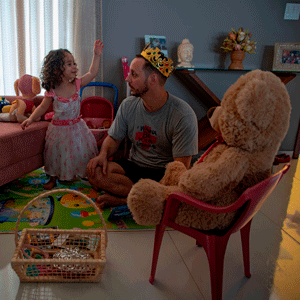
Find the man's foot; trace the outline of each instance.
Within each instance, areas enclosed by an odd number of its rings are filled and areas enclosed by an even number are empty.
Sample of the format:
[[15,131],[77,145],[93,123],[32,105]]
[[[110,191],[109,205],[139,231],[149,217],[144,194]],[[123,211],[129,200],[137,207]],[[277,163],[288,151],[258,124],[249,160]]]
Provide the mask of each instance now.
[[57,185],[56,184],[57,177],[53,177],[51,175],[49,180],[45,185],[44,183],[43,188],[47,190],[50,190]]
[[98,207],[102,209],[106,206],[119,206],[127,204],[127,198],[123,198],[106,193],[105,194],[98,196],[95,202]]

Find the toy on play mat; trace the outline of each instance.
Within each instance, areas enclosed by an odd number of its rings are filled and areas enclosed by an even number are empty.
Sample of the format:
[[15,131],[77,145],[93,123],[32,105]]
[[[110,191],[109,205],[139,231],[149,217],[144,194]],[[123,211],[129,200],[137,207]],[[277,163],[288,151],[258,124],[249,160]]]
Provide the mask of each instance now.
[[[53,216],[54,208],[54,202],[53,197],[49,196],[34,202],[27,210],[24,214],[23,218],[19,221],[28,223],[32,226],[40,225],[44,226],[48,225],[51,221]],[[9,198],[0,201],[0,213],[1,211],[0,219],[0,223],[7,222],[15,222],[18,220],[19,212],[21,211],[21,207],[18,204],[18,200],[12,199],[13,198]]]
[[[96,282],[100,281],[106,262],[107,230],[105,222],[99,209],[91,199],[80,192],[69,189],[56,189],[42,194],[30,201],[24,208],[20,214],[17,221],[15,231],[15,238],[16,248],[11,263],[12,267],[19,277],[21,282]],[[19,224],[23,215],[30,206],[36,201],[58,192],[65,193],[73,193],[83,198],[92,205],[99,216],[105,230],[96,229],[88,230],[74,229],[70,230],[62,229],[48,229],[27,228],[23,229],[19,240],[18,231]]]
[[99,96],[95,96],[89,97],[83,100],[81,104],[81,112],[82,118],[87,124],[91,131],[94,135],[96,139],[98,147],[99,145],[100,147],[104,139],[107,135],[107,132],[112,123],[115,114],[117,110],[118,93],[118,89],[113,84],[101,82],[92,82],[87,85],[81,88],[80,92],[80,96],[82,96],[83,89],[89,86],[98,86],[112,88],[114,89],[114,107],[109,100]]
[[124,217],[128,217],[132,218],[131,212],[130,211],[127,205],[121,205],[123,206],[118,206],[113,208],[108,218],[108,221],[112,222],[113,221],[118,220]]

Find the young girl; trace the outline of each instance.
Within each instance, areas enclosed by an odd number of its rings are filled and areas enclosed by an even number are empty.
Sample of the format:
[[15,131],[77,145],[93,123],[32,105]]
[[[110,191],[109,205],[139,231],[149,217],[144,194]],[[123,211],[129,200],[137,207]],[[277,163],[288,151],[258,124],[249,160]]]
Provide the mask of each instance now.
[[45,163],[45,171],[50,177],[49,182],[44,185],[44,189],[52,189],[56,184],[57,179],[65,181],[72,181],[77,175],[81,177],[86,177],[86,166],[90,159],[96,156],[98,152],[96,140],[84,121],[80,117],[80,99],[79,94],[80,88],[86,85],[96,77],[99,69],[100,58],[103,48],[103,43],[97,40],[94,45],[94,53],[92,62],[88,73],[77,79],[77,66],[71,53],[65,49],[53,50],[45,57],[41,75],[42,86],[46,91],[45,96],[42,102],[30,117],[21,124],[23,130],[44,114],[52,102],[54,113],[53,118],[47,129],[44,155]]

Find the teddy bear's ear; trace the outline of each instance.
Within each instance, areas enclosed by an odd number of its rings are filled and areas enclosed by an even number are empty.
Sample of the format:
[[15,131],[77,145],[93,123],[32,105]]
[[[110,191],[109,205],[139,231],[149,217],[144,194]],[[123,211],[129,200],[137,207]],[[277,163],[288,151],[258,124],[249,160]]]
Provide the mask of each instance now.
[[274,104],[275,98],[271,90],[272,87],[270,85],[267,81],[260,78],[252,78],[252,80],[248,81],[238,95],[236,102],[237,111],[242,119],[247,122],[254,124],[260,128],[265,128],[269,124],[274,113],[275,106]]
[[38,94],[42,91],[41,90],[40,82],[39,78],[36,77],[32,77],[32,92],[37,95]]
[[17,97],[18,95],[19,97],[19,92],[18,85],[19,79],[17,79],[14,83],[14,89]]

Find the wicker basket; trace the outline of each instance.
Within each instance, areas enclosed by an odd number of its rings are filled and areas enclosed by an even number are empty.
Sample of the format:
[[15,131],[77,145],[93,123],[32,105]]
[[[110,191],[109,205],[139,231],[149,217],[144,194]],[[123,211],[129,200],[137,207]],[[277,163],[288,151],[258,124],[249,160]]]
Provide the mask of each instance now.
[[[17,220],[15,232],[15,238],[16,248],[11,263],[12,267],[19,277],[21,282],[99,282],[106,263],[107,230],[106,225],[101,213],[98,208],[90,198],[80,192],[68,189],[57,189],[42,194],[33,199],[24,207]],[[18,227],[23,214],[33,202],[58,192],[66,192],[75,194],[85,199],[94,207],[102,222],[105,230],[91,229],[93,230],[81,230],[74,229],[70,230],[58,229],[39,229],[29,228],[23,229],[20,238],[18,238]],[[57,258],[61,253],[68,251],[79,254],[76,259]]]

